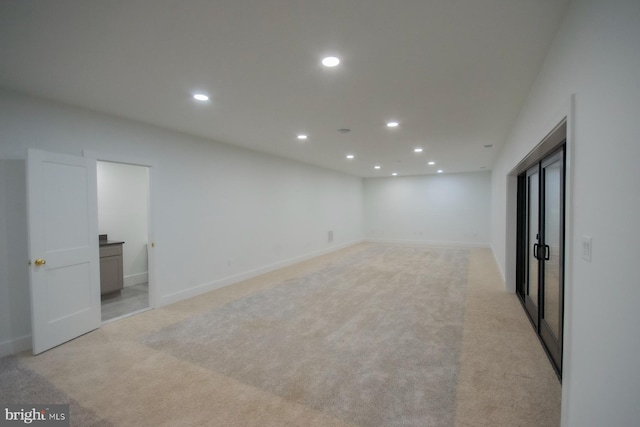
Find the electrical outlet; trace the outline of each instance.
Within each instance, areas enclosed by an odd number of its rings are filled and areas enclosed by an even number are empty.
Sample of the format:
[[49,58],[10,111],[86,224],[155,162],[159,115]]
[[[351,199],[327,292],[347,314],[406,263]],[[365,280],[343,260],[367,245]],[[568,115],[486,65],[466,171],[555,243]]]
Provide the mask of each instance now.
[[592,258],[592,237],[590,236],[583,236],[582,249],[582,257],[585,261],[590,262],[591,262]]

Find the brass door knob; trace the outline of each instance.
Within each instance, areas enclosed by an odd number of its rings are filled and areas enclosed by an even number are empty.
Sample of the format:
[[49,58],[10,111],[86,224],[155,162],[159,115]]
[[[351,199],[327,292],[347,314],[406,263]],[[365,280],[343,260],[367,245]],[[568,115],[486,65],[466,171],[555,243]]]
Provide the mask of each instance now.
[[39,258],[35,260],[35,265],[38,266],[44,265],[46,264],[46,260]]

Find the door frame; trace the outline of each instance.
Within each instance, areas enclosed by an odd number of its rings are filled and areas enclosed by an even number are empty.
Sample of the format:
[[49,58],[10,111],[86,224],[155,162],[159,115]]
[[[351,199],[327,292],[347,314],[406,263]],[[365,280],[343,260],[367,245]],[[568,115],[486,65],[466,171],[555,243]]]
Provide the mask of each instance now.
[[[574,172],[574,155],[578,142],[575,135],[575,124],[576,94],[571,94],[564,98],[560,98],[555,109],[549,111],[548,115],[530,124],[526,140],[520,140],[518,147],[521,151],[513,153],[513,167],[505,176],[506,197],[503,206],[506,213],[506,220],[504,225],[505,251],[502,255],[504,263],[504,278],[506,291],[515,293],[517,281],[516,261],[517,245],[517,201],[518,175],[524,170],[523,165],[532,157],[539,157],[540,150],[546,151],[543,142],[559,125],[566,124],[565,165],[565,285],[562,373],[564,384],[571,383],[572,371],[571,363],[572,359],[573,315],[573,288],[574,220],[573,204]],[[563,386],[562,391],[563,401],[568,398],[568,388]],[[529,152],[525,151],[527,147],[532,147]],[[563,422],[566,420],[563,411]]]
[[[518,217],[517,228],[518,240],[516,264],[517,273],[516,293],[559,378],[562,379],[563,341],[565,286],[566,235],[565,231],[566,215],[565,189],[566,185],[565,167],[566,155],[566,127],[559,126],[550,138],[558,142],[557,146],[552,147],[518,176]],[[547,246],[546,233],[547,216],[546,211],[546,166],[561,161],[560,212],[559,233],[560,237],[559,266],[559,286],[561,291],[559,301],[559,328],[557,338],[546,321],[546,272],[548,258],[544,255],[540,255],[540,248],[533,262],[529,250],[530,226],[536,231],[536,245],[546,251]],[[538,189],[534,196],[537,200],[538,211],[534,223],[530,222],[528,202],[532,195],[529,185],[530,177],[537,175]],[[536,301],[532,300],[527,292],[530,276],[529,271],[535,268],[537,272],[536,277],[537,285]],[[553,138],[554,135],[561,138]]]
[[[520,188],[522,194],[518,193],[519,203],[519,209],[524,209],[518,219],[522,221],[518,226],[522,228],[519,232],[522,241],[518,248],[522,251],[518,260],[519,274],[518,278],[519,296],[536,329],[539,327],[540,296],[542,295],[541,278],[544,272],[537,256],[533,257],[537,260],[536,267],[536,300],[534,301],[530,296],[526,285],[531,286],[530,279],[531,267],[530,263],[525,261],[530,260],[532,255],[529,250],[531,246],[530,241],[531,232],[530,228],[533,224],[529,221],[531,209],[531,193],[530,189],[531,177],[537,175],[538,187],[536,195],[537,203],[537,207],[535,215],[536,220],[535,228],[540,235],[540,226],[543,207],[539,196],[543,190],[540,178],[542,174],[539,164],[537,164],[521,174],[523,182]],[[535,246],[539,246],[540,237],[536,237],[536,243],[533,244],[533,250],[535,256]]]
[[83,150],[83,156],[96,162],[100,161],[124,164],[128,165],[145,167],[149,168],[149,191],[148,214],[148,271],[149,309],[157,307],[158,294],[156,283],[155,237],[155,205],[157,198],[155,194],[156,190],[155,183],[157,183],[158,165],[155,160],[137,158],[125,155],[103,153],[87,150]]
[[[507,168],[511,166],[511,170],[505,174],[493,178],[494,184],[506,190],[506,198],[498,201],[499,211],[494,213],[499,218],[506,216],[503,226],[504,253],[494,253],[504,268],[503,275],[505,289],[509,292],[516,292],[517,214],[517,197],[519,166],[534,152],[549,133],[549,129],[553,129],[562,122],[566,122],[565,169],[565,287],[562,370],[563,374],[561,423],[565,425],[568,421],[568,411],[565,411],[569,396],[568,384],[572,384],[573,296],[574,213],[573,208],[574,168],[574,153],[579,143],[575,134],[575,114],[576,94],[557,97],[555,106],[535,114],[534,120],[525,124],[526,132],[509,137],[516,142],[503,155]],[[499,172],[494,171],[494,176]]]

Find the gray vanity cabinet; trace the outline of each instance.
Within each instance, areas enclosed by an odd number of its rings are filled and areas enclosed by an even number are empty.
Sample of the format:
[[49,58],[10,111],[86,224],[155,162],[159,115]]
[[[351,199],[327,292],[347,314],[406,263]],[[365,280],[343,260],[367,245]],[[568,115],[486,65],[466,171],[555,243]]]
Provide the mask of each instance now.
[[123,242],[114,242],[108,241],[108,242],[100,244],[100,272],[101,294],[102,295],[120,291],[123,287]]

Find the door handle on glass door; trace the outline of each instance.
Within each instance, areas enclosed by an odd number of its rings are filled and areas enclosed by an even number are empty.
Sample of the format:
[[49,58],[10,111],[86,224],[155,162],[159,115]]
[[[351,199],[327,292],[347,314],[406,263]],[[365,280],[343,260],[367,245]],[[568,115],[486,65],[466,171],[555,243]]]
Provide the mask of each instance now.
[[544,245],[545,252],[544,259],[548,261],[549,259],[550,261],[550,249],[549,245]]
[[536,242],[533,247],[533,256],[535,259],[539,259],[538,254],[538,248],[539,246]]

